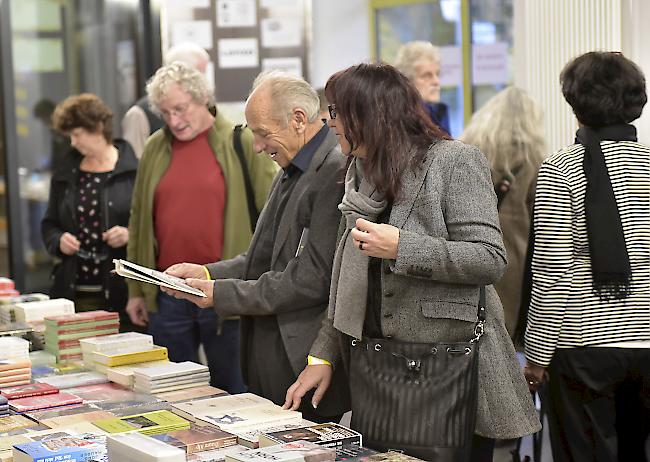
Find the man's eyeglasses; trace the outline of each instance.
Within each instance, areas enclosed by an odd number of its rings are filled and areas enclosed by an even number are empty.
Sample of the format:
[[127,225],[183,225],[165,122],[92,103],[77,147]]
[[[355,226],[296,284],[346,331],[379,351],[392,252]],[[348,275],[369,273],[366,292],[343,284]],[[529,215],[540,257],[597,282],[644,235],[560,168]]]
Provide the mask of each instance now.
[[189,101],[185,103],[178,105],[169,111],[165,110],[161,111],[161,115],[163,119],[168,119],[172,116],[181,117],[186,113],[192,101]]
[[329,103],[328,108],[330,119],[336,119],[337,114],[336,105],[334,104],[330,104]]

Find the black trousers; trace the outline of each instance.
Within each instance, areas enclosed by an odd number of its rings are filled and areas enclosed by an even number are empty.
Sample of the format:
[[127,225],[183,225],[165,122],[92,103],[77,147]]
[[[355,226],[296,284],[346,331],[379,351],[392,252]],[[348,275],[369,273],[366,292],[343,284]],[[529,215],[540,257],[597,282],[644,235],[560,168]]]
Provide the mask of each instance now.
[[642,462],[647,461],[645,453],[645,442],[648,435],[648,416],[650,412],[650,349],[604,348],[590,347],[588,348],[560,349],[556,351],[549,367],[548,406],[548,421],[554,462],[594,461],[599,462],[629,461]]

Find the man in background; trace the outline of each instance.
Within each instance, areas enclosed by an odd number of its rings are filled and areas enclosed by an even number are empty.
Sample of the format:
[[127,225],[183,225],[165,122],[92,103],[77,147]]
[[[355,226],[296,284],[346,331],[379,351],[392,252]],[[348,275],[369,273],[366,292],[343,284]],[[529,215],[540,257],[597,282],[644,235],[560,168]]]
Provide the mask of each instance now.
[[[138,159],[142,156],[142,152],[148,137],[156,131],[164,126],[164,121],[154,112],[150,108],[149,100],[147,94],[141,98],[127,111],[122,120],[121,125],[123,136],[131,145]],[[182,62],[204,74],[210,59],[207,51],[195,44],[190,42],[185,42],[169,49],[165,56],[164,60],[166,65],[176,61]]]

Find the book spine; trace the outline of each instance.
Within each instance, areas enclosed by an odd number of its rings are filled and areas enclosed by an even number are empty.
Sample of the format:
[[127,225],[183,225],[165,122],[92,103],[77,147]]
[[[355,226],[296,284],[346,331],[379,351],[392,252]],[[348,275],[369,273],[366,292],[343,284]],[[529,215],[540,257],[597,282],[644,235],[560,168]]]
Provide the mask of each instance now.
[[40,390],[28,391],[12,394],[6,395],[2,395],[9,399],[15,399],[45,395],[57,393],[60,391],[57,389],[52,390]]
[[186,454],[192,454],[198,452],[213,450],[231,446],[236,444],[237,440],[235,436],[232,438],[224,439],[212,441],[204,442],[191,443],[186,446]]

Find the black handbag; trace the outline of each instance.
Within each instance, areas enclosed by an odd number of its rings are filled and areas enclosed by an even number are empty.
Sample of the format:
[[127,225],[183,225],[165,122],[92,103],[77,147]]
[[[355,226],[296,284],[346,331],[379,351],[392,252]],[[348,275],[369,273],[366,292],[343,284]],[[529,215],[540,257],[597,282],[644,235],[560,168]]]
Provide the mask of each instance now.
[[428,461],[451,462],[463,462],[469,460],[476,419],[478,392],[478,364],[479,340],[483,333],[485,317],[485,288],[481,286],[474,337],[465,342],[441,343],[413,343],[383,339],[352,339],[350,351],[350,387],[352,402],[351,427],[363,434],[363,445],[382,451],[397,449],[405,453]]

